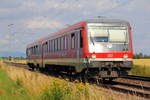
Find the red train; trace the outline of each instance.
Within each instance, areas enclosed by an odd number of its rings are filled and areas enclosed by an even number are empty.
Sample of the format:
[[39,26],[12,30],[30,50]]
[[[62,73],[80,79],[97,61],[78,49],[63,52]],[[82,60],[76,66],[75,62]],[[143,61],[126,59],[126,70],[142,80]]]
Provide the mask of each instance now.
[[95,19],[91,19],[86,21],[82,21],[69,27],[59,31],[28,45],[26,51],[27,55],[28,63],[29,66],[34,69],[35,68],[43,70],[52,71],[54,71],[66,73],[74,75],[80,75],[83,77],[89,78],[104,79],[111,79],[127,75],[132,66],[132,54],[133,56],[132,43],[131,28],[130,24],[126,21],[115,19],[101,18],[97,18]]

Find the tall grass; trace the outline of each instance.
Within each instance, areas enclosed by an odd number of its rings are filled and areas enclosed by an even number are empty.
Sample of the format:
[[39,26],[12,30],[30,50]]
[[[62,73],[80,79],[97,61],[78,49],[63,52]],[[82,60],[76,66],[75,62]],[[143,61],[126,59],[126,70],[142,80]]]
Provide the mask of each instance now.
[[12,58],[11,60],[7,59],[3,59],[5,60],[1,59],[0,58],[1,62],[2,60],[7,62],[12,62],[25,64],[27,63],[27,60],[25,59],[16,59]]
[[[32,72],[28,70],[16,67],[13,67],[9,65],[3,64],[5,63],[0,62],[0,69],[5,73],[1,73],[0,71],[1,76],[0,74],[0,100],[45,100],[136,100],[137,98],[138,97],[123,94],[109,90],[101,88],[95,85],[91,85],[87,83],[86,84],[80,83],[77,81],[71,82],[66,79],[62,79],[50,76],[45,75],[38,72]],[[7,79],[10,81],[7,81],[3,82],[2,79],[7,80]],[[7,89],[12,92],[8,92],[6,91]],[[9,86],[10,82],[12,84],[14,84]],[[6,87],[4,89],[3,85],[4,87],[6,83]]]
[[[1,69],[6,70],[6,71],[8,75],[17,85],[18,86],[22,86],[26,89],[24,90],[28,90],[27,92],[31,99],[36,100],[88,100],[100,100],[97,98],[105,98],[100,94],[103,92],[95,90],[94,87],[88,84],[86,84],[80,83],[76,81],[74,82],[70,82],[66,79],[67,80],[58,79],[60,78],[50,77],[37,72],[32,72],[24,69],[12,67],[3,63],[0,64],[3,66]],[[26,92],[22,89],[18,90],[22,93]]]
[[6,72],[2,69],[0,69],[0,100],[26,100],[26,99],[30,100],[30,99],[27,93],[27,89],[23,88],[23,86],[21,84],[20,80],[14,81],[13,81],[7,76]]
[[134,65],[129,73],[129,74],[133,75],[144,76],[150,76],[150,59],[134,59],[133,61]]
[[150,67],[150,59],[134,59],[133,61],[134,65],[141,66]]
[[144,76],[150,76],[150,67],[144,66],[142,66],[134,65],[129,73],[129,74],[133,75]]

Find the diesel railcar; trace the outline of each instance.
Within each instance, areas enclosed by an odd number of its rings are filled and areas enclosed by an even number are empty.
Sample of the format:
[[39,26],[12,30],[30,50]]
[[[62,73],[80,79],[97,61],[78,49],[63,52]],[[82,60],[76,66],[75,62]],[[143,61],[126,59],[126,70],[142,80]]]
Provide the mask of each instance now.
[[76,75],[76,74],[90,78],[103,79],[111,79],[124,76],[125,75],[127,75],[132,66],[132,57],[133,53],[132,46],[132,37],[131,28],[130,24],[126,21],[117,19],[99,18],[93,18],[95,19],[91,19],[84,21],[82,21],[76,24],[70,26],[55,33],[50,34],[46,37],[32,43],[28,45],[26,50],[28,62],[28,65],[33,69],[40,69],[50,71],[56,71]]

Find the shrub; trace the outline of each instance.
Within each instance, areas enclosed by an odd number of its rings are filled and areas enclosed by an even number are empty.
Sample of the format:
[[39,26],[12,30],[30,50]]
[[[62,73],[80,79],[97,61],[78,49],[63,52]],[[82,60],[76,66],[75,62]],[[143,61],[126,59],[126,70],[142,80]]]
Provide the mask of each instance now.
[[66,91],[62,90],[59,86],[56,86],[59,84],[54,83],[53,84],[50,88],[46,89],[42,95],[41,100],[64,100],[65,93],[64,92]]
[[82,95],[83,97],[88,99],[88,95],[89,95],[88,93],[88,89],[85,84],[84,86],[83,83],[78,84],[70,83],[66,82],[68,81],[60,82],[54,81],[52,85],[44,91],[40,98],[40,100],[79,100]]

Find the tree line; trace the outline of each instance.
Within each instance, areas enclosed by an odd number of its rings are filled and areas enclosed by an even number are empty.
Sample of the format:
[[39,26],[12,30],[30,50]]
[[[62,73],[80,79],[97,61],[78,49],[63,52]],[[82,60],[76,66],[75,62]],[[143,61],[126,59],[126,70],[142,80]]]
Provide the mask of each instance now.
[[133,55],[133,58],[136,59],[150,59],[150,55],[146,54],[144,54],[140,52],[141,53],[137,53]]

